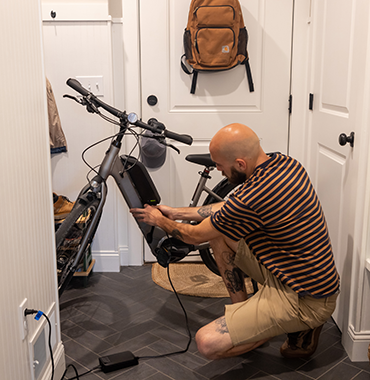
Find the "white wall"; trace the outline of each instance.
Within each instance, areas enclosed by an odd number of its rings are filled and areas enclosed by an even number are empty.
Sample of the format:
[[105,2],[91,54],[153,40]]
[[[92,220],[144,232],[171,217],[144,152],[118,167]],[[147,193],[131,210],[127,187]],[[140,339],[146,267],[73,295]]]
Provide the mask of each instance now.
[[[52,176],[53,190],[74,200],[82,187],[87,183],[86,176],[90,169],[82,162],[81,153],[86,147],[117,132],[118,128],[104,121],[98,116],[87,113],[85,109],[73,101],[63,98],[63,94],[77,94],[65,84],[69,77],[103,76],[102,100],[124,110],[123,97],[123,66],[122,19],[112,18],[108,14],[108,2],[77,3],[55,2],[42,2],[42,8],[45,61],[45,71],[52,85],[61,119],[63,129],[67,139],[68,153],[52,155]],[[135,264],[142,264],[140,251],[132,254],[128,251],[127,208],[117,196],[117,190],[114,181],[110,180],[107,201],[99,228],[93,242],[92,251],[95,261],[95,271],[119,271],[120,265]],[[85,157],[92,167],[100,163],[109,144],[109,140],[88,151]],[[113,10],[117,14],[122,13],[121,9],[116,5]],[[57,14],[54,19],[50,16],[51,10]]]
[[[4,379],[31,380],[30,342],[46,325],[46,320],[42,317],[37,323],[31,315],[27,317],[29,330],[25,339],[21,338],[19,315],[19,306],[26,297],[28,308],[42,310],[51,320],[55,362],[57,367],[56,378],[60,378],[64,365],[64,352],[60,335],[58,298],[57,294],[51,181],[50,168],[50,153],[46,107],[46,87],[43,63],[40,8],[39,0],[14,0],[0,2],[0,29],[1,63],[0,124],[1,132],[0,147],[2,183],[1,187],[0,240],[1,254],[0,277],[1,314],[0,329],[0,377]],[[49,358],[44,368],[44,376],[50,378],[51,366]]]

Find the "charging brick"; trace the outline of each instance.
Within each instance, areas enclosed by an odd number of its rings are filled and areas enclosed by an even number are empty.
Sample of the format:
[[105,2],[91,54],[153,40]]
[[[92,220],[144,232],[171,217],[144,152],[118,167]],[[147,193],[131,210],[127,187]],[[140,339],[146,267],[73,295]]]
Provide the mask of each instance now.
[[129,351],[119,353],[105,356],[99,358],[100,365],[103,372],[106,373],[118,370],[124,368],[136,365],[138,364],[138,359]]

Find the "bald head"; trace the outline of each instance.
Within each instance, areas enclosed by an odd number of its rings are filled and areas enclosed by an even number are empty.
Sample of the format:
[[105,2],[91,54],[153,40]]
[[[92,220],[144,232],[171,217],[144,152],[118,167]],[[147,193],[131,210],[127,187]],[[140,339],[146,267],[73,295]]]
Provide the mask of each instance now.
[[246,160],[256,161],[260,153],[260,140],[253,130],[243,124],[233,123],[219,130],[212,139],[210,145],[210,150],[211,154],[222,155],[223,158],[230,162],[232,162],[239,158]]

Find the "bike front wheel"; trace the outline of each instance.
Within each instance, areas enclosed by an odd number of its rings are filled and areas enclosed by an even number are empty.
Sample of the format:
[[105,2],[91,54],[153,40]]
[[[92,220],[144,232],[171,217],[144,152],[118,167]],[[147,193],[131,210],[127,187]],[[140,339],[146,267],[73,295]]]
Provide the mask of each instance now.
[[[89,233],[89,228],[97,212],[100,201],[93,192],[82,199],[78,199],[71,212],[62,223],[56,232],[56,249],[57,263],[58,287],[59,297],[61,295],[69,283],[75,271],[74,264],[77,258],[79,263],[83,258],[83,255],[89,247],[92,241],[98,225],[99,220],[101,215],[98,215],[98,221]],[[85,242],[84,246],[80,245]]]
[[[216,186],[211,190],[226,201],[231,193],[235,191],[235,190],[239,185],[232,184],[225,178],[216,185]],[[211,248],[207,248],[198,251],[204,263],[210,271],[211,270],[214,274],[221,276],[217,265]],[[219,201],[212,196],[213,195],[208,195],[203,204],[203,206],[219,202]]]

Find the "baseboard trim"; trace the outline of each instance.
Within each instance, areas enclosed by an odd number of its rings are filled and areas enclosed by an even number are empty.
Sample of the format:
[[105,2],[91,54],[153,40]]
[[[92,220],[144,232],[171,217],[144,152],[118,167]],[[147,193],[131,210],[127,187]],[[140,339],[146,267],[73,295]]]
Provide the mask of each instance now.
[[127,266],[130,264],[129,261],[129,252],[127,244],[126,246],[120,246],[119,248],[120,266]]
[[93,250],[92,255],[93,259],[95,259],[95,265],[93,270],[96,272],[119,272],[120,270],[120,257],[119,253],[113,252],[94,252]]
[[369,361],[368,354],[368,350],[370,339],[370,331],[356,332],[350,324],[346,333],[342,337],[342,343],[349,357],[352,362],[362,362]]

